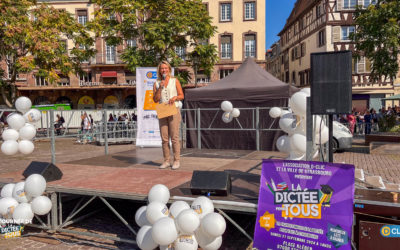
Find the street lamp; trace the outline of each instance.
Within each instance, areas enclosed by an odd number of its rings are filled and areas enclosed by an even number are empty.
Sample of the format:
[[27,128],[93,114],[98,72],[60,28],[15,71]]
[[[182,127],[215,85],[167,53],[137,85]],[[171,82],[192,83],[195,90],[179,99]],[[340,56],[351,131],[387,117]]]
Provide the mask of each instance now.
[[198,53],[197,51],[193,51],[191,54],[193,68],[194,70],[194,77],[195,89],[197,86],[197,73],[199,61],[200,58]]

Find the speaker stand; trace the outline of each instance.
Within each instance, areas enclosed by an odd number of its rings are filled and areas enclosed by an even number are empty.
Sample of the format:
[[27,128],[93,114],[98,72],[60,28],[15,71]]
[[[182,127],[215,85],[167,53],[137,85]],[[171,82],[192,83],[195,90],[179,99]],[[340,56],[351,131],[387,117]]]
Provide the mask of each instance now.
[[329,156],[328,161],[331,163],[333,163],[333,114],[329,114],[328,116],[328,120],[329,136],[329,147],[328,152],[329,150]]

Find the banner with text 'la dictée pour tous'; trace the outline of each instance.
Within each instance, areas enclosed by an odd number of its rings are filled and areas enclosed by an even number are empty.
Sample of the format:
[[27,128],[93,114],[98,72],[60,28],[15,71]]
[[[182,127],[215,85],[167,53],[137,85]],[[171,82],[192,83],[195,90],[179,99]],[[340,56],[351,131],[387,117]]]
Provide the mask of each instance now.
[[354,180],[354,165],[319,162],[270,160],[264,160],[262,169],[256,226],[253,247],[260,250],[269,249],[285,249],[289,250],[300,249],[310,250],[323,249],[351,249],[351,237],[353,218]]

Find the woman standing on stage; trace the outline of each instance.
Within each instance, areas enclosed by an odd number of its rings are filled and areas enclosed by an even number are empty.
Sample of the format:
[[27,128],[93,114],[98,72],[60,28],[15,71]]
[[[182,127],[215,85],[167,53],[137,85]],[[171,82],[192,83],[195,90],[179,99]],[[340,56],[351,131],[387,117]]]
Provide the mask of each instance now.
[[157,72],[158,79],[153,86],[153,99],[155,103],[168,103],[171,105],[175,105],[178,109],[178,113],[174,115],[159,119],[160,132],[162,140],[162,146],[164,161],[159,168],[164,169],[171,166],[170,157],[169,138],[171,138],[174,157],[174,161],[172,165],[172,169],[178,169],[180,166],[180,152],[179,129],[181,119],[181,115],[179,109],[179,101],[183,101],[184,97],[183,91],[181,85],[177,79],[171,76],[171,66],[167,61],[163,61],[158,65]]

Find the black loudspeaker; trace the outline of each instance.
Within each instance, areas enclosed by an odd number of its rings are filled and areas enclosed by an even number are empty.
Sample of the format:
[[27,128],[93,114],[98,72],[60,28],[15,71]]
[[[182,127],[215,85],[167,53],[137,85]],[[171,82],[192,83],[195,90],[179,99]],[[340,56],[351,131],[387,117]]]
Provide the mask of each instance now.
[[192,195],[202,195],[206,194],[222,196],[226,196],[230,193],[231,185],[231,181],[229,173],[222,171],[194,171],[192,177],[190,187]]
[[351,113],[352,105],[352,55],[351,51],[343,51],[341,52],[335,52],[313,53],[311,55],[311,114],[347,114]]
[[29,176],[33,174],[39,174],[43,176],[46,180],[46,182],[49,182],[61,179],[63,175],[60,169],[51,163],[43,162],[32,161],[22,174],[26,178]]

